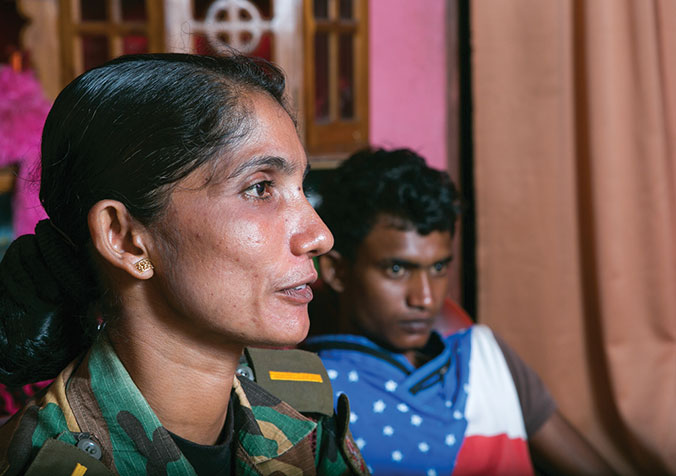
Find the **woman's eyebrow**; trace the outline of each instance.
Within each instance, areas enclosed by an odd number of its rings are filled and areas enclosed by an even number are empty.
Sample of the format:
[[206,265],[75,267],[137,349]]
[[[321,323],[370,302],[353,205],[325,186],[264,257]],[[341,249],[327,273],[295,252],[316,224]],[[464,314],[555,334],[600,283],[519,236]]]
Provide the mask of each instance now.
[[276,156],[263,156],[261,157],[255,157],[238,166],[233,172],[228,175],[227,180],[232,179],[253,170],[266,169],[273,169],[281,172],[287,175],[291,175],[296,172],[298,166],[284,158]]

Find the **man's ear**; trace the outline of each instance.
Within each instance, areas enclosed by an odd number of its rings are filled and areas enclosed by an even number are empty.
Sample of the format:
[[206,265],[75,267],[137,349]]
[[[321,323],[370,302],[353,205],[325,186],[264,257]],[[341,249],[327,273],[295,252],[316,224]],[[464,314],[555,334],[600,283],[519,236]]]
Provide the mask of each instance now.
[[332,250],[326,254],[322,255],[318,259],[320,273],[322,280],[330,286],[335,292],[340,293],[344,292],[347,273],[347,262],[338,251]]
[[88,225],[93,244],[104,261],[138,279],[149,279],[154,273],[148,253],[148,242],[149,238],[146,228],[131,216],[125,206],[121,202],[114,200],[103,200],[96,203],[90,210],[88,214]]

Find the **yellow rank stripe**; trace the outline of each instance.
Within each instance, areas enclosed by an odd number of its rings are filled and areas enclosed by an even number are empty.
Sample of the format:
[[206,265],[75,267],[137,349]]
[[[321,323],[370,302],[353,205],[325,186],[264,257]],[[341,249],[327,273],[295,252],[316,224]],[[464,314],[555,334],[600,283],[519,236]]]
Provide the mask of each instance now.
[[269,372],[270,380],[297,381],[295,382],[311,382],[322,383],[323,381],[321,374],[298,372],[270,371]]
[[87,471],[87,467],[84,466],[79,463],[77,463],[75,468],[74,469],[71,474],[71,476],[83,476]]

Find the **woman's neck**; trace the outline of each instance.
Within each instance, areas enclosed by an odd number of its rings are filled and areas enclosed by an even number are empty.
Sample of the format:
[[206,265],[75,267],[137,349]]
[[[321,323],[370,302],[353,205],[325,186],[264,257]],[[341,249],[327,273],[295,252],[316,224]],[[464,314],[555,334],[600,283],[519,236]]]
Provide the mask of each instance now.
[[140,319],[136,316],[123,316],[109,332],[110,339],[120,360],[164,427],[173,433],[193,442],[206,445],[215,444],[225,421],[234,376],[242,350],[242,346],[211,345],[191,340],[180,332],[175,332],[152,319]]

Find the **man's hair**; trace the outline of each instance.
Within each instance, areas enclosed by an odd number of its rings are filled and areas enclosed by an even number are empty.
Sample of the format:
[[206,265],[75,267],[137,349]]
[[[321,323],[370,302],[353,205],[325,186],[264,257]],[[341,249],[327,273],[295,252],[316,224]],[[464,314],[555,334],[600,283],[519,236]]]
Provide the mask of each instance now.
[[319,192],[321,199],[317,211],[334,235],[335,249],[348,259],[353,260],[358,247],[378,220],[384,216],[392,219],[392,226],[403,229],[414,229],[423,236],[433,231],[449,231],[453,235],[458,209],[459,195],[448,174],[428,167],[422,157],[408,149],[387,150],[383,149],[365,149],[352,155],[320,185]]

